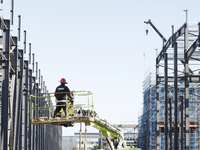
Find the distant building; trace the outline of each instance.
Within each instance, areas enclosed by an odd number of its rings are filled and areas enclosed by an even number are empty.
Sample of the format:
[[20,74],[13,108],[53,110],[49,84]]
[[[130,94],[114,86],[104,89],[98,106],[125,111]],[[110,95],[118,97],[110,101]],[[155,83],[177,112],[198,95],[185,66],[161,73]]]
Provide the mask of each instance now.
[[[119,124],[115,125],[115,127],[120,128],[124,133],[124,139],[126,143],[126,147],[127,145],[128,147],[132,145],[132,146],[137,147],[138,147],[138,126],[129,122],[127,123]],[[109,143],[108,145],[107,141],[105,137],[104,138],[101,132],[98,134],[100,135],[99,140],[99,148],[109,149]],[[111,140],[113,140],[112,137]]]
[[62,136],[62,150],[72,150],[73,147],[77,147],[78,149],[77,144],[77,137],[75,136]]
[[[79,141],[80,133],[74,133],[74,136],[63,136],[62,139],[62,149],[65,150],[72,150],[72,148],[77,147],[75,148],[79,149]],[[99,133],[86,133],[86,149],[89,150],[93,150],[93,149],[95,145],[99,145],[99,141],[98,143],[99,137]],[[82,133],[81,138],[81,150],[84,150],[85,138],[85,133]]]

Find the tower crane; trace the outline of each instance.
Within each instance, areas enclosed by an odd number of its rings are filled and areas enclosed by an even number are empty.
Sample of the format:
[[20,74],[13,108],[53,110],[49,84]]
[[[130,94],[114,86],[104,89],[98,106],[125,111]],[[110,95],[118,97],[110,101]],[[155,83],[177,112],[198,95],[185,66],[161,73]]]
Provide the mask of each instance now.
[[[151,21],[151,19],[147,20],[149,21],[144,21],[144,23],[149,24],[152,26],[152,27],[162,39],[163,41],[163,43],[167,41],[165,38],[154,25]],[[146,34],[148,34],[148,28],[146,31]]]

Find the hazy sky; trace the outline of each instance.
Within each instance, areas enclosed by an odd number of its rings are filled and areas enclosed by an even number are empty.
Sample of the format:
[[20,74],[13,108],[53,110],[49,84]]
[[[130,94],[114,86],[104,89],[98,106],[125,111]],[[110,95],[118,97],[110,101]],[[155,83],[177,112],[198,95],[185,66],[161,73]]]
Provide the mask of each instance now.
[[[94,93],[94,107],[99,116],[114,124],[118,124],[122,122],[133,122],[137,123],[139,114],[142,110],[143,94],[143,80],[150,71],[155,72],[155,63],[156,53],[155,49],[161,50],[162,46],[162,40],[149,25],[143,23],[150,18],[167,40],[171,34],[171,26],[174,25],[176,30],[184,24],[186,17],[184,10],[188,8],[188,18],[189,22],[198,22],[200,11],[199,7],[200,1],[196,0],[191,1],[185,0],[170,0],[166,1],[158,0],[81,0],[36,0],[32,1],[22,0],[14,1],[14,24],[11,28],[11,35],[17,35],[18,15],[21,15],[22,21],[21,28],[21,40],[18,47],[23,48],[23,31],[27,30],[27,51],[29,42],[32,46],[32,52],[35,53],[35,59],[38,63],[49,91],[53,93],[55,89],[59,84],[59,80],[63,77],[67,79],[70,90],[87,90]],[[5,1],[0,5],[1,11],[1,15],[6,19],[10,19],[10,1]],[[73,132],[78,132],[78,124],[76,127],[63,130],[63,136],[73,135]],[[144,31],[148,28],[149,32],[148,36]],[[93,129],[89,129],[88,132],[93,132]],[[27,53],[24,57],[28,58]]]

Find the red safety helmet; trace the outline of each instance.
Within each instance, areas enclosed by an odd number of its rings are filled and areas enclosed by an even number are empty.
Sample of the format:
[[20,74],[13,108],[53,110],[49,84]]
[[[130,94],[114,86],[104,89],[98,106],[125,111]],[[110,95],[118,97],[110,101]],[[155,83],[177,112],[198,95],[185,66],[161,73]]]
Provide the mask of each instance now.
[[59,81],[62,83],[68,84],[67,83],[66,81],[65,78],[63,78]]

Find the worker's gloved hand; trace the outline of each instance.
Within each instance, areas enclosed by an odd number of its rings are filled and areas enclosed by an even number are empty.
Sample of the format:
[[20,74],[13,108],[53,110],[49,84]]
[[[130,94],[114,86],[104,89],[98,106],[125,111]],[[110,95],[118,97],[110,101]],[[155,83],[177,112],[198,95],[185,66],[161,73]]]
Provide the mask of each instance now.
[[69,101],[74,102],[74,98],[73,98]]
[[74,101],[74,98],[72,97],[68,97],[68,100],[73,101]]

